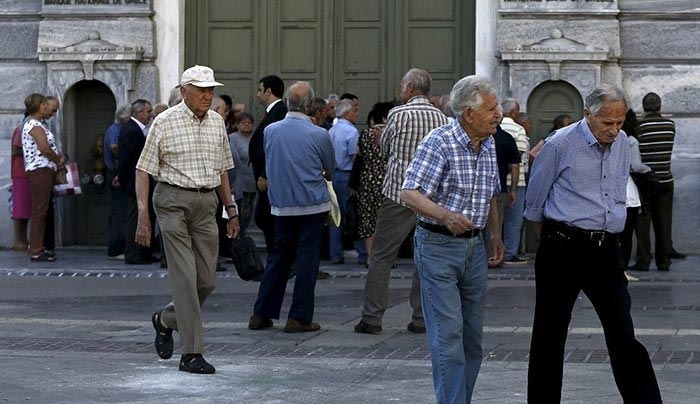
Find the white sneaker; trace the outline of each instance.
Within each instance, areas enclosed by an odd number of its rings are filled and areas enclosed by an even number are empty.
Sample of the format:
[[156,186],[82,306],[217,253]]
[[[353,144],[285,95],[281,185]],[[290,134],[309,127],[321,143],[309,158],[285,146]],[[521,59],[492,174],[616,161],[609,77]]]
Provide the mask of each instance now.
[[638,278],[631,275],[630,275],[628,271],[625,271],[624,273],[629,283],[630,282],[635,282],[640,280]]

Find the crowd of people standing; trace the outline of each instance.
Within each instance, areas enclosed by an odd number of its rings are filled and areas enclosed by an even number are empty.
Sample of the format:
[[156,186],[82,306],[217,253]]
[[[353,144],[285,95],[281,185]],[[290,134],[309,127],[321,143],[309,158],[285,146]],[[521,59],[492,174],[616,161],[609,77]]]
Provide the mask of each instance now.
[[[298,81],[288,86],[275,74],[259,79],[257,96],[265,111],[256,128],[253,114],[233,107],[231,97],[213,93],[220,84],[209,66],[194,66],[184,71],[169,106],[139,99],[116,110],[114,123],[106,130],[103,150],[111,199],[108,238],[108,258],[140,265],[159,261],[168,268],[173,300],[152,315],[157,355],[166,360],[174,353],[173,331],[180,333],[180,371],[208,374],[216,371],[205,359],[201,306],[215,288],[219,257],[254,223],[263,231],[268,255],[248,327],[253,332],[271,328],[280,317],[288,280],[294,277],[294,289],[283,332],[316,332],[323,327],[313,319],[316,280],[325,278],[320,266],[324,227],[329,230],[331,264],[343,264],[348,243],[357,251],[357,264],[368,268],[361,317],[353,331],[362,334],[379,334],[388,302],[389,278],[401,245],[412,232],[415,266],[409,300],[413,311],[406,330],[426,335],[432,359],[435,392],[438,403],[470,402],[483,356],[481,345],[488,268],[527,262],[530,258],[523,253],[523,217],[532,222],[539,239],[536,262],[536,303],[528,373],[529,402],[558,402],[561,396],[563,353],[573,303],[580,292],[587,294],[601,319],[618,388],[625,402],[662,402],[647,350],[634,338],[627,281],[635,279],[626,270],[648,271],[651,258],[648,226],[653,225],[656,242],[654,256],[658,270],[669,271],[672,258],[685,258],[672,247],[671,228],[673,185],[670,163],[675,127],[672,121],[661,116],[661,98],[653,92],[643,98],[644,115],[639,121],[619,88],[602,85],[586,96],[582,119],[574,123],[568,114],[555,117],[553,127],[536,146],[530,143],[531,123],[516,99],[499,99],[493,84],[483,77],[469,76],[457,81],[449,95],[431,96],[432,77],[425,69],[409,69],[401,79],[399,99],[373,104],[362,132],[357,129],[360,99],[351,92],[319,99],[308,82]],[[55,175],[66,163],[46,122],[60,108],[57,99],[31,93],[25,100],[25,118],[12,137],[13,214],[17,251],[28,251],[31,261],[54,261],[52,191]],[[328,225],[332,194],[336,195],[342,222]],[[634,232],[638,237],[635,265],[629,265]],[[573,262],[562,272],[561,262]]]

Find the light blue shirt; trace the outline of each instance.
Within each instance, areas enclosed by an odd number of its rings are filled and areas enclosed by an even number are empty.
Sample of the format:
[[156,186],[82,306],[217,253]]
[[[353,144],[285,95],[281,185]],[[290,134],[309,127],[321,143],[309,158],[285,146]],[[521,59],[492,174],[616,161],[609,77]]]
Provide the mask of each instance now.
[[594,137],[587,122],[583,119],[577,123],[561,129],[547,138],[532,167],[526,195],[525,218],[535,222],[542,222],[545,217],[580,229],[604,231],[618,233],[623,230],[626,217],[626,188],[630,167],[630,147],[624,132],[620,132],[613,143],[608,147],[603,147]]
[[348,171],[352,170],[354,156],[358,153],[359,132],[352,123],[345,119],[339,118],[337,122],[329,131],[334,149],[335,153],[336,170]]
[[268,185],[268,195],[271,207],[271,213],[276,216],[295,216],[315,214],[329,211],[331,206],[326,182],[322,174],[323,170],[332,172],[335,164],[332,145],[327,131],[311,122],[310,118],[300,112],[290,111],[283,120],[272,123],[264,129],[264,144]]
[[103,144],[103,159],[107,169],[112,170],[112,171],[117,170],[117,162],[112,153],[111,145],[118,145],[118,141],[119,135],[122,125],[121,123],[115,122],[109,127],[105,133]]

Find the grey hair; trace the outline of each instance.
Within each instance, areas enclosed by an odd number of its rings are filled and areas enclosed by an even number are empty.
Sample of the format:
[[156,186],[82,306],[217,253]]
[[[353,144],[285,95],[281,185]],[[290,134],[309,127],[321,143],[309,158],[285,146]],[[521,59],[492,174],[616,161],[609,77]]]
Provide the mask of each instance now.
[[517,100],[513,98],[507,98],[501,103],[502,111],[505,116],[510,116],[511,113],[517,109],[519,109],[519,104]]
[[628,105],[624,93],[622,89],[616,86],[605,84],[593,89],[585,99],[585,107],[591,115],[597,115],[605,102],[611,102],[620,101],[624,102],[626,107]]
[[115,113],[115,122],[119,122],[123,123],[127,121],[128,121],[131,115],[131,106],[127,104],[128,105],[123,105],[118,108]]
[[[286,104],[289,111],[295,111],[299,112],[306,113],[312,102],[315,96],[314,91],[310,85],[307,81],[298,81],[293,84],[287,88],[285,95]],[[307,91],[303,93],[297,93],[289,91],[294,87],[300,85],[306,87]]]
[[150,104],[150,102],[144,99],[138,99],[131,104],[131,112],[132,116],[140,112],[144,109],[147,104]]
[[353,106],[352,101],[348,99],[346,99],[338,101],[334,108],[335,116],[339,118],[344,116],[347,112],[351,110]]
[[426,94],[430,93],[432,83],[432,79],[429,73],[425,70],[416,68],[411,68],[403,77],[404,85],[409,83],[413,84],[414,89],[417,93]]
[[327,103],[331,101],[332,100],[338,100],[339,98],[338,94],[332,93],[325,98],[325,100]]
[[496,95],[496,92],[490,80],[481,76],[471,75],[461,79],[454,85],[450,94],[450,107],[456,118],[461,118],[465,110],[469,108],[476,109],[480,107],[483,100],[482,95],[487,94],[491,94]]
[[168,106],[171,107],[175,105],[180,103],[182,100],[182,96],[180,91],[180,87],[179,85],[174,88],[171,91],[168,102]]
[[224,99],[219,96],[220,95],[214,94],[212,98],[212,102],[210,108],[210,110],[216,110],[221,104],[225,103]]

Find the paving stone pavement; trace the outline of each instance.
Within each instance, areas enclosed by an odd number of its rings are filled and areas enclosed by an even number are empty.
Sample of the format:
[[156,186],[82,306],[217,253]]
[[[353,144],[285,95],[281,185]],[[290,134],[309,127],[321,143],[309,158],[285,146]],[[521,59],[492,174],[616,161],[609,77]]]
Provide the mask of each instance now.
[[[351,328],[359,319],[366,270],[347,255],[345,265],[333,266],[324,260],[322,268],[332,276],[318,282],[315,319],[323,326],[320,332],[288,335],[280,331],[284,320],[276,321],[272,329],[251,332],[246,325],[259,284],[239,280],[230,264],[223,263],[229,271],[217,273],[217,288],[204,306],[206,357],[218,370],[211,376],[192,375],[177,371],[177,359],[159,360],[153,351],[153,333],[149,315],[169,301],[167,272],[156,265],[134,267],[106,259],[106,250],[97,248],[60,248],[55,263],[32,263],[26,255],[0,249],[0,402],[17,403],[310,403],[434,403],[429,355],[424,335],[410,334],[405,328],[411,315],[407,300],[413,266],[410,259],[401,259],[391,278],[390,307],[385,317],[381,335],[357,335]],[[685,261],[675,261],[670,272],[635,273],[641,280],[630,284],[637,335],[650,352],[666,403],[700,403],[700,295],[700,257],[691,254]],[[531,263],[492,270],[489,275],[484,338],[484,361],[475,392],[474,403],[525,403],[527,359],[534,301],[534,272]],[[563,399],[564,403],[619,403],[600,326],[589,302],[582,295],[574,310],[566,354]],[[292,281],[283,307],[288,307]]]

